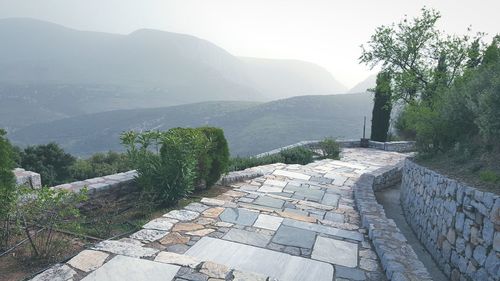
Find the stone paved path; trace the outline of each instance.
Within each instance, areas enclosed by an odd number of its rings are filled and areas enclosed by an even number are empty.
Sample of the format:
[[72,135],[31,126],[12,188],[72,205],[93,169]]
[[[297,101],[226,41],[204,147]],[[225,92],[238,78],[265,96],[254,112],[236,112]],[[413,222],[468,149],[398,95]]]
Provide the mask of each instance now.
[[90,250],[85,250],[66,264],[56,266],[38,276],[33,280],[161,280],[300,280],[304,281],[339,280],[385,280],[379,261],[366,234],[366,229],[360,228],[360,217],[354,204],[352,187],[361,174],[375,170],[383,166],[394,165],[406,157],[401,154],[376,150],[356,148],[343,150],[342,161],[322,160],[304,166],[296,165],[275,164],[253,168],[260,169],[264,176],[232,185],[233,189],[215,198],[203,198],[200,203],[192,203],[181,210],[174,210],[144,225],[143,229],[126,238],[116,241],[103,241]]

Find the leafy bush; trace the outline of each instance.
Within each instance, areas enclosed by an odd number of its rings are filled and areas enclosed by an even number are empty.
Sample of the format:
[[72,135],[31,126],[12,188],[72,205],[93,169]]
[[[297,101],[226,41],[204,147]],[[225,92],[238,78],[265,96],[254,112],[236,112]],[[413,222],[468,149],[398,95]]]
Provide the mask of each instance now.
[[142,188],[142,194],[148,200],[162,204],[171,204],[197,189],[202,189],[215,183],[228,166],[228,153],[227,143],[222,130],[215,128],[175,128],[165,132],[147,132],[143,133],[127,132],[122,135],[121,139],[126,148],[133,167],[138,171],[137,183]]
[[[19,196],[21,203],[17,205],[13,215],[19,223],[18,227],[27,237],[31,247],[31,257],[46,259],[50,260],[55,254],[66,247],[66,241],[57,236],[56,230],[61,229],[69,229],[73,231],[79,231],[81,218],[78,206],[87,199],[87,190],[83,189],[78,193],[60,189],[54,189],[47,187],[33,189],[29,187],[19,187]],[[38,229],[44,230],[37,234]]]
[[72,155],[67,153],[55,143],[48,143],[50,144],[42,145],[30,146],[26,148],[20,153],[21,161],[21,167],[27,170],[36,172],[40,174],[44,185],[51,186],[63,183],[71,179],[70,166],[77,160]]
[[280,151],[280,154],[285,164],[298,164],[305,165],[312,162],[313,160],[313,153],[310,149],[303,147],[299,146],[297,147],[291,148]]
[[5,130],[0,129],[0,201],[0,248],[3,248],[8,242],[10,230],[9,219],[11,210],[15,204],[17,198],[16,193],[15,178],[12,170],[14,167],[14,163],[12,157],[13,152],[11,144],[5,136],[6,134]]
[[257,166],[272,164],[277,163],[296,164],[300,164],[304,165],[312,162],[314,153],[309,149],[302,147],[296,147],[294,148],[286,149],[281,151],[280,153],[268,155],[260,157],[236,157],[231,159],[229,166],[229,171],[238,171]]
[[208,150],[208,156],[210,159],[210,167],[208,167],[208,174],[206,178],[206,185],[209,187],[216,183],[220,178],[223,173],[227,172],[229,165],[229,150],[227,141],[224,135],[223,130],[219,128],[209,127],[202,127],[198,129],[208,138],[209,145]]
[[340,144],[337,142],[332,138],[326,138],[319,143],[319,147],[322,153],[322,156],[326,158],[333,159],[340,159],[339,155],[341,151]]
[[492,183],[496,183],[500,182],[500,175],[491,170],[487,170],[479,173],[479,176],[482,181]]
[[131,169],[131,168],[127,154],[113,152],[111,151],[105,153],[97,153],[93,155],[87,159],[78,159],[70,168],[70,172],[72,180],[83,180],[127,171]]
[[230,159],[229,171],[238,171],[253,167],[270,164],[277,163],[284,163],[283,157],[279,154],[272,154],[274,155],[269,155],[261,157],[235,157]]

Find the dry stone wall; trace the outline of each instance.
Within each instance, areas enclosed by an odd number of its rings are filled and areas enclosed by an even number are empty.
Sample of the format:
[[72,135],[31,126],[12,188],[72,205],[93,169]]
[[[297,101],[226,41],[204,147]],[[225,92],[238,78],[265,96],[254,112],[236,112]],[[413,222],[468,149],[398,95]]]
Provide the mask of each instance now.
[[475,280],[479,281],[500,280],[500,197],[494,194],[480,191],[451,179],[419,165],[408,159],[404,163],[401,192],[401,203],[406,219],[418,237],[448,277],[452,280]]

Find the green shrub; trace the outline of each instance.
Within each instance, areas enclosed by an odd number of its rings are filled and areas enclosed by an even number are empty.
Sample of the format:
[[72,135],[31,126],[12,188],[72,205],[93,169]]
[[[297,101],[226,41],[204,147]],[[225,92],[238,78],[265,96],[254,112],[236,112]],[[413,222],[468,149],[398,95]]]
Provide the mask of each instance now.
[[480,180],[484,182],[495,183],[500,182],[500,175],[491,170],[487,170],[479,173]]
[[93,155],[87,159],[78,159],[70,168],[70,172],[72,180],[83,180],[127,171],[131,169],[131,168],[127,154],[113,152],[111,151],[105,153],[97,153]]
[[122,134],[121,139],[127,149],[127,153],[132,165],[138,172],[137,182],[142,190],[142,196],[147,200],[163,204],[171,204],[195,190],[202,189],[212,185],[219,179],[221,174],[227,170],[229,162],[229,154],[227,146],[227,142],[221,129],[205,127],[206,128],[173,128],[166,132],[146,132],[142,133],[128,132]]
[[50,144],[43,145],[29,146],[21,152],[21,167],[27,170],[36,172],[40,174],[44,185],[52,186],[66,182],[71,180],[70,166],[77,160],[72,155],[67,153],[56,143],[48,143]]
[[218,181],[223,173],[227,172],[229,165],[229,150],[227,141],[224,135],[223,130],[219,128],[209,127],[202,127],[198,129],[208,138],[209,145],[208,150],[208,156],[210,159],[210,167],[208,167],[208,174],[206,178],[206,183],[207,187],[210,187]]
[[10,234],[10,213],[17,199],[16,192],[15,178],[12,169],[14,168],[13,153],[12,147],[6,136],[5,138],[6,132],[0,128],[0,249],[4,248],[8,242]]
[[340,159],[340,155],[341,149],[340,144],[337,142],[332,138],[326,138],[320,142],[319,145],[319,149],[321,150],[323,158],[336,159]]
[[297,147],[286,149],[280,151],[280,154],[285,164],[298,164],[305,165],[312,162],[313,160],[313,152],[309,149],[304,147],[298,146],[300,147]]
[[230,159],[229,171],[238,171],[253,167],[270,164],[277,163],[284,163],[283,157],[279,154],[272,154],[274,155],[269,155],[261,157],[235,157]]
[[[29,187],[19,187],[19,198],[22,198],[22,204],[17,204],[13,215],[17,218],[19,230],[19,233],[24,233],[31,247],[30,257],[35,258],[40,258],[48,261],[52,261],[56,254],[66,247],[69,241],[57,235],[56,230],[63,229],[79,232],[82,219],[78,207],[83,202],[87,200],[87,189],[82,189],[78,194],[67,190],[44,187],[33,189]],[[34,234],[38,229],[44,229],[35,236]]]

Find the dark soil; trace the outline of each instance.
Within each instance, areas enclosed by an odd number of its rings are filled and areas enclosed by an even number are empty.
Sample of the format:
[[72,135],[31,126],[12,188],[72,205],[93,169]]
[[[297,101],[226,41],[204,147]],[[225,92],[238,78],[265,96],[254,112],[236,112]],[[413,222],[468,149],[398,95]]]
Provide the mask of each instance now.
[[[161,216],[171,210],[182,208],[192,202],[197,202],[203,197],[215,197],[231,189],[230,187],[220,186],[215,186],[211,188],[203,191],[197,192],[188,198],[180,200],[175,206],[145,210],[144,207],[136,203],[139,193],[132,193],[119,198],[95,200],[87,202],[87,204],[81,208],[81,214],[86,218],[78,234],[57,233],[59,239],[64,246],[59,248],[51,256],[42,259],[30,257],[30,247],[27,241],[12,252],[0,257],[0,281],[22,280],[30,278],[35,274],[47,268],[56,263],[62,262],[72,257],[88,246],[101,240],[126,236],[140,229],[143,224],[150,220]],[[24,239],[25,235],[20,235],[11,239],[11,246]],[[86,236],[97,238],[97,239],[90,238]],[[5,250],[0,250],[1,254]]]

